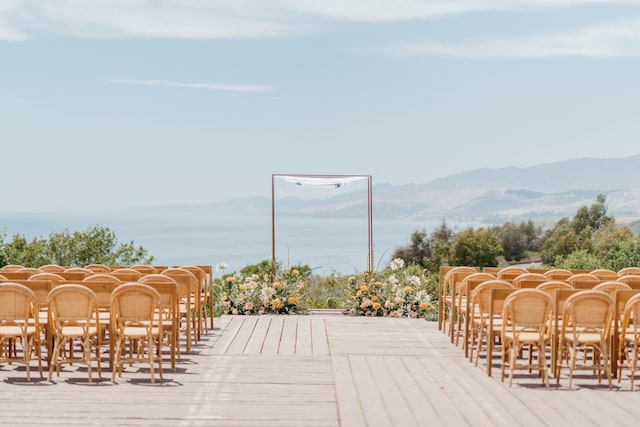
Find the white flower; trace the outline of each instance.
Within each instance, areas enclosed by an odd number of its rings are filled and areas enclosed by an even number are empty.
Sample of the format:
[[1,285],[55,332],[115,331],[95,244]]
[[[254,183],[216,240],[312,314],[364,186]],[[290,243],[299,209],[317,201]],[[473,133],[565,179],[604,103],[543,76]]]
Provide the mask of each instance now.
[[217,264],[215,268],[218,273],[222,272],[227,269],[228,266],[225,262]]
[[390,267],[392,271],[396,271],[403,268],[404,266],[404,260],[400,258],[396,258],[392,260],[390,264]]
[[419,277],[414,275],[407,277],[408,282],[414,286],[418,287],[421,285],[421,281]]

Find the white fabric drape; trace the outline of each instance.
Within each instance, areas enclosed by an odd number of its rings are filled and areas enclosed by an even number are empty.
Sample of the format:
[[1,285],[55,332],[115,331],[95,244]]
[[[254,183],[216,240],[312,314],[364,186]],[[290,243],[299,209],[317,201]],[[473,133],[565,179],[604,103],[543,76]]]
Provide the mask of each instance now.
[[368,176],[359,176],[337,177],[315,177],[291,175],[279,175],[277,177],[286,182],[294,183],[299,186],[320,187],[326,187],[339,188],[347,184],[368,179]]

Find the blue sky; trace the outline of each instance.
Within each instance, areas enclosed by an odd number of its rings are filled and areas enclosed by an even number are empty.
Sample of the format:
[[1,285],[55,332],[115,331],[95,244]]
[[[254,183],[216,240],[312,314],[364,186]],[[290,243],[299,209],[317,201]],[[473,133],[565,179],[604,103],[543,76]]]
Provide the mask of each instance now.
[[0,0],[0,121],[2,200],[0,211],[57,210],[93,210],[175,203],[198,203],[257,195],[270,196],[272,173],[371,174],[375,183],[423,183],[450,174],[477,168],[520,167],[581,157],[612,158],[639,154],[640,119],[640,1],[536,0],[249,0],[241,1],[167,0]]

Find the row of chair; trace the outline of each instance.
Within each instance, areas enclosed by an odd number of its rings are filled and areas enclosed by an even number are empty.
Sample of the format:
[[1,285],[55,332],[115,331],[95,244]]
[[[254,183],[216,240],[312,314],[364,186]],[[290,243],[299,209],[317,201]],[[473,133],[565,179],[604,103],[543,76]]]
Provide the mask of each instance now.
[[[110,362],[113,361],[112,382],[117,374],[121,376],[123,364],[144,361],[150,365],[151,382],[155,382],[153,364],[157,362],[159,374],[162,379],[162,346],[166,339],[172,353],[176,347],[174,302],[164,302],[161,294],[154,286],[138,283],[127,283],[117,287],[110,296],[108,319],[102,318],[98,296],[89,287],[78,284],[65,284],[52,288],[47,294],[47,321],[42,325],[39,314],[39,298],[34,291],[24,284],[3,281],[0,285],[0,360],[9,363],[20,362],[26,366],[27,380],[30,381],[30,365],[32,360],[37,360],[39,372],[42,378],[42,339],[54,344],[48,354],[49,361],[48,378],[51,382],[54,369],[59,377],[61,365],[83,363],[87,365],[88,381],[92,383],[92,364],[96,363],[99,377],[101,374],[101,347],[104,334],[108,331]],[[175,281],[172,288],[175,300],[177,287]],[[22,346],[22,356],[18,357],[17,347]]]
[[[611,377],[611,371],[621,379],[623,365],[631,369],[632,387],[637,357],[637,347],[633,340],[633,334],[626,329],[634,327],[633,316],[624,314],[625,304],[635,295],[640,293],[640,277],[631,275],[617,276],[617,280],[605,280],[583,272],[571,275],[578,276],[574,283],[551,279],[539,273],[526,273],[509,281],[497,279],[492,273],[479,273],[475,269],[455,268],[447,279],[451,279],[456,273],[462,276],[462,290],[450,300],[451,316],[449,330],[457,345],[461,335],[466,355],[477,364],[479,353],[486,350],[487,356],[487,373],[491,376],[493,346],[496,339],[500,338],[503,346],[502,371],[503,380],[505,367],[520,368],[515,354],[521,354],[522,348],[519,339],[524,337],[540,339],[541,335],[537,335],[523,327],[519,315],[529,314],[538,319],[544,318],[542,335],[547,341],[543,343],[525,342],[528,348],[537,348],[539,354],[537,360],[540,364],[547,359],[544,349],[549,345],[551,370],[558,379],[561,367],[570,367],[570,387],[576,363],[575,347],[591,348],[593,361],[604,359],[603,363],[597,363],[599,380],[602,376],[599,367],[603,366],[609,382]],[[573,306],[588,305],[587,300],[592,307],[585,312],[590,316],[600,316],[599,321],[611,326],[601,330],[602,336],[593,333],[585,334],[585,325],[579,326],[586,316],[571,311]],[[506,302],[511,293],[526,301],[514,312]],[[596,309],[603,301],[610,306],[616,322],[606,321],[606,311]],[[571,296],[582,293],[583,302],[564,305]],[[580,342],[583,337],[609,337],[601,342]],[[533,369],[530,349],[529,363],[523,366]],[[539,372],[547,385],[546,370]],[[629,302],[628,313],[633,309],[633,303]],[[540,310],[531,310],[537,302]],[[539,304],[543,299],[552,304]],[[563,325],[575,329],[569,330],[563,329]],[[514,328],[509,334],[507,326]],[[565,321],[561,316],[570,316]],[[592,289],[586,293],[579,291]],[[552,317],[547,318],[548,313],[552,313]],[[625,317],[627,323],[623,326]]]
[[[97,275],[108,275],[116,277],[122,282],[136,281],[145,275],[162,273],[164,271],[171,271],[176,268],[189,270],[195,277],[197,282],[189,285],[192,289],[193,302],[196,306],[196,314],[198,321],[196,327],[197,338],[209,328],[214,329],[214,314],[212,308],[214,304],[212,288],[212,269],[210,265],[189,265],[169,267],[165,266],[135,265],[130,267],[110,266],[99,264],[91,264],[84,267],[67,267],[51,264],[35,268],[27,268],[16,265],[10,265],[0,268],[0,280],[17,280],[36,279],[51,280],[58,283],[83,281],[88,278]],[[210,322],[207,328],[207,318]],[[199,297],[195,298],[196,293]]]

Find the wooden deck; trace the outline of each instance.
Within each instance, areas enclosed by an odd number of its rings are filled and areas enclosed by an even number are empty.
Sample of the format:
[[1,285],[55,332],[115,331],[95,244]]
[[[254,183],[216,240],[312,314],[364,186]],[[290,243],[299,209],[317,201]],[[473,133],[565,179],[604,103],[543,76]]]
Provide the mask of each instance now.
[[84,367],[67,367],[53,383],[39,379],[36,371],[32,383],[26,383],[24,368],[11,365],[0,367],[0,421],[6,426],[25,425],[239,426],[426,426],[561,425],[574,424],[584,426],[617,425],[636,425],[640,416],[640,391],[629,391],[629,381],[626,375],[619,387],[616,381],[612,391],[589,375],[579,374],[572,391],[567,389],[566,373],[559,386],[546,390],[534,375],[519,372],[511,389],[499,381],[499,368],[488,378],[483,359],[476,368],[465,358],[463,352],[438,331],[436,324],[414,319],[363,318],[329,315],[305,316],[225,316],[217,320],[215,329],[179,361],[176,372],[170,372],[166,362],[164,379],[151,385],[146,368],[132,367],[114,385],[106,368],[102,380],[88,384]]

